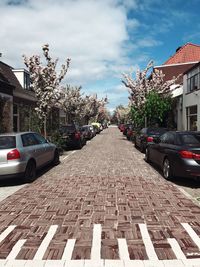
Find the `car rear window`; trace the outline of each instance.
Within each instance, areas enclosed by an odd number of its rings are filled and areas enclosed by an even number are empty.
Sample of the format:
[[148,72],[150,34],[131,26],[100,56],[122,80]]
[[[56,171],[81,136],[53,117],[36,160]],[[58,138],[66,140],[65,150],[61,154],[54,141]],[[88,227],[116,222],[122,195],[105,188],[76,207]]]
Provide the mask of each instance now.
[[156,128],[149,128],[147,131],[148,134],[151,135],[160,135],[166,132],[166,129]]
[[200,145],[200,135],[188,134],[185,134],[181,135],[181,140],[184,144],[189,145]]
[[14,136],[0,136],[0,150],[3,149],[17,148],[16,147],[16,137]]
[[64,126],[60,128],[60,132],[63,133],[71,133],[75,131],[75,126],[73,125],[66,125],[68,126]]

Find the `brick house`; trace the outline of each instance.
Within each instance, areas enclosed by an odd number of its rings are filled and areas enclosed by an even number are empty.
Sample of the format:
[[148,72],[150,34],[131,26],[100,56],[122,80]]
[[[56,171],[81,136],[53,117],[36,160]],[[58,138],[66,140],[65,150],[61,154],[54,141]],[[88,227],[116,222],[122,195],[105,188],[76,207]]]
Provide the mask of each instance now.
[[[4,77],[9,85],[12,89],[12,98],[10,98],[12,103],[11,102],[10,118],[11,126],[9,127],[9,131],[20,131],[29,130],[26,121],[28,116],[26,115],[27,111],[32,112],[36,102],[36,99],[33,92],[29,89],[29,84],[28,79],[29,75],[27,71],[23,69],[17,70],[15,70],[10,66],[0,61],[0,75]],[[4,85],[1,90],[1,94],[5,94],[7,92],[8,94],[8,90]],[[22,108],[24,112],[26,108],[26,112],[22,114]]]
[[[4,132],[13,131],[15,132],[20,131],[27,131],[31,130],[38,131],[42,131],[42,126],[37,115],[35,111],[36,101],[35,93],[30,89],[30,76],[28,71],[24,69],[15,69],[5,63],[0,61],[0,95],[4,100],[7,99],[9,100],[9,114],[2,114],[2,119],[0,118],[0,132]],[[48,117],[47,123],[47,127],[50,133],[53,130],[58,129],[60,123],[65,123],[66,114],[57,108],[53,108]],[[6,129],[1,128],[1,121],[6,119]]]
[[12,130],[13,120],[12,116],[13,110],[13,94],[14,86],[10,84],[6,77],[2,74],[1,67],[0,68],[0,133],[6,131],[10,131]]
[[174,87],[177,89],[172,88],[173,90],[173,97],[176,101],[176,106],[174,110],[174,116],[177,127],[177,130],[185,130],[187,129],[185,121],[186,113],[186,103],[184,97],[185,99],[185,94],[183,94],[183,81],[184,83],[183,75],[189,70],[195,66],[200,60],[200,45],[198,45],[190,43],[186,43],[186,44],[176,50],[175,54],[170,57],[163,65],[159,66],[155,66],[154,69],[162,70],[162,71],[165,75],[165,81],[170,80],[174,77],[180,76],[179,80],[176,82],[180,85]]

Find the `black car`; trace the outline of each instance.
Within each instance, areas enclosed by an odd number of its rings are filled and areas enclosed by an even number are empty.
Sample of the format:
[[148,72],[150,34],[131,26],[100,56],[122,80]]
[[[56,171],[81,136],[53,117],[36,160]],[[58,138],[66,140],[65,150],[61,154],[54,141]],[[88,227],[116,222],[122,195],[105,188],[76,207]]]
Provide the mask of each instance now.
[[135,143],[135,147],[140,149],[141,152],[145,152],[147,145],[153,143],[153,139],[154,137],[158,137],[160,136],[168,130],[165,128],[150,127],[148,128],[144,128],[139,131],[136,133],[134,143]]
[[82,132],[80,127],[74,124],[70,124],[62,126],[61,125],[60,132],[60,133],[62,137],[64,140],[65,145],[63,145],[67,148],[70,147],[81,148],[86,144],[86,140]]
[[169,131],[164,134],[159,138],[154,138],[155,143],[149,144],[146,150],[145,158],[147,162],[152,162],[158,165],[162,169],[164,178],[170,179],[174,176],[189,177],[198,177],[200,180],[200,132],[180,131]]

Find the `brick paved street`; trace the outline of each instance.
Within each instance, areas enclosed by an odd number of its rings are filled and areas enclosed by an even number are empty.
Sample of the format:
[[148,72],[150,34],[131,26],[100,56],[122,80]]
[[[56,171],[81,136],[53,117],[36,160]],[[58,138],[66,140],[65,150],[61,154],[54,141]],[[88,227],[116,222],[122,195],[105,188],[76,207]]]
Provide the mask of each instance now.
[[110,127],[97,136],[82,149],[73,153],[68,157],[62,157],[62,163],[45,173],[33,183],[25,186],[1,202],[0,211],[0,266],[56,266],[76,266],[94,267],[101,266],[134,266],[156,266],[200,266],[200,209],[171,183],[164,180],[160,174],[144,161],[144,155],[137,151],[131,143],[126,140],[116,127]]

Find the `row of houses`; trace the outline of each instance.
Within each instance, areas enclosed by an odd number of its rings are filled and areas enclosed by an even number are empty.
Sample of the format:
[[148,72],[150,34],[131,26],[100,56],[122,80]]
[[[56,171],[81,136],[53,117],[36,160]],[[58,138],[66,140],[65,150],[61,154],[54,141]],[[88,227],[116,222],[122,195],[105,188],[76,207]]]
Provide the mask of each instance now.
[[[37,130],[39,120],[38,119],[34,109],[36,105],[36,99],[34,93],[30,88],[30,76],[28,71],[24,69],[15,69],[1,61],[0,62],[0,132],[18,131]],[[56,109],[51,113],[50,123],[50,128],[54,122],[54,129],[60,124],[66,123],[66,115],[61,110]]]
[[178,80],[178,87],[176,84],[174,87],[173,94],[176,104],[174,112],[174,118],[177,126],[177,130],[196,130],[200,131],[200,45],[190,43],[186,43],[186,44],[178,48],[175,52],[163,65],[159,66],[155,66],[154,68],[162,71],[165,75],[165,81],[170,80],[174,77],[181,76]]
[[[175,76],[181,75],[178,81],[179,86],[176,85],[176,87],[173,91],[173,96],[176,100],[176,106],[174,112],[174,116],[177,127],[177,130],[200,130],[200,45],[189,43],[186,44],[178,48],[175,52],[163,65],[153,67],[156,69],[161,70],[165,75],[165,81],[170,80]],[[16,131],[33,130],[33,126],[35,118],[34,116],[35,112],[33,112],[36,103],[36,99],[33,91],[30,90],[30,77],[28,72],[24,69],[15,69],[8,65],[0,61],[0,132],[5,131]],[[54,110],[54,114],[52,114],[52,118],[50,121],[51,126],[56,123],[55,127],[66,122],[66,114],[59,110]],[[55,113],[57,119],[55,121]]]

